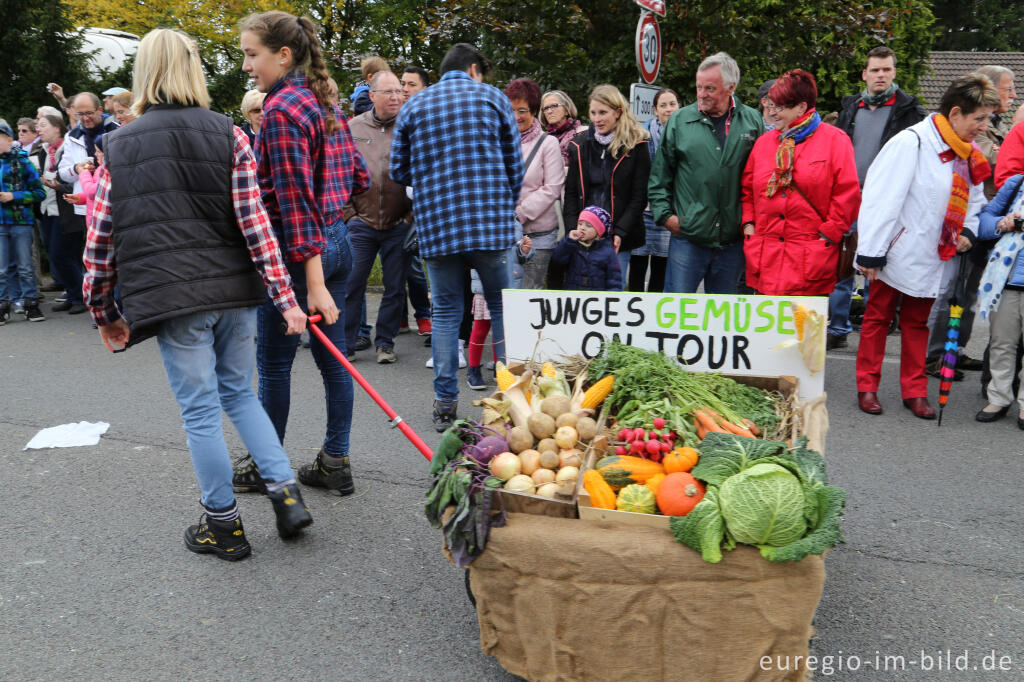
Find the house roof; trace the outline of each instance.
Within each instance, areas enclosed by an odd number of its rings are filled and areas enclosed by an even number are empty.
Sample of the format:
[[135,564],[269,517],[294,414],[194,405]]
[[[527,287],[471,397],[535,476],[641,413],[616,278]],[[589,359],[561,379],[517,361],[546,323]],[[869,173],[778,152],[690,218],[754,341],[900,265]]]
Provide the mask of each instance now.
[[[953,51],[931,51],[929,59],[932,72],[919,78],[918,94],[926,109],[931,112],[937,109],[942,96],[955,78],[973,71],[981,66],[990,65],[1003,66],[1012,70],[1016,77],[1016,83],[1020,89],[1021,95],[1024,95],[1024,52],[975,52]],[[1024,97],[1018,97],[1011,109],[1011,113],[1024,101]]]

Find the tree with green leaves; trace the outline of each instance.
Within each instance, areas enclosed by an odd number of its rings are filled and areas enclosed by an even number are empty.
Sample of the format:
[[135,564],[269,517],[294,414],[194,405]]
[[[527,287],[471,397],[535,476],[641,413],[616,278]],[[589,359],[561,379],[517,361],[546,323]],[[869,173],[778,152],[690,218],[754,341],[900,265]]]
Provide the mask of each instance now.
[[70,93],[75,88],[90,82],[86,66],[86,58],[82,53],[82,40],[72,32],[74,27],[64,5],[60,3],[40,3],[27,0],[0,0],[0,16],[9,18],[0,25],[0,45],[4,47],[5,57],[0,62],[0,82],[6,83],[0,90],[0,116],[6,118],[13,128],[17,118],[24,116],[34,117],[38,106],[55,105],[55,101],[45,88],[48,82],[59,82]]
[[951,51],[1024,51],[1024,6],[1018,2],[1007,2],[1003,0],[933,0],[933,11],[937,20],[938,35],[933,49]]

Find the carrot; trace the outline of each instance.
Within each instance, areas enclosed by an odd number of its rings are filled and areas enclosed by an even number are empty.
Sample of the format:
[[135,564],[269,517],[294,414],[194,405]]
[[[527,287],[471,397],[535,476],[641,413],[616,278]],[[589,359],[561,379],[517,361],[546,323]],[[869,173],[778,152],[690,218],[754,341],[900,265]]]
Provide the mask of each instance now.
[[750,431],[754,436],[761,436],[761,431],[753,421],[744,417],[743,423]]
[[708,433],[717,432],[725,432],[725,430],[715,422],[714,418],[702,409],[698,409],[694,411],[694,415],[700,425],[704,426]]
[[697,436],[699,440],[703,440],[707,436],[707,431],[697,418],[695,415],[694,420],[694,425],[697,431]]
[[726,420],[721,420],[720,425],[727,431],[740,436],[748,438],[755,438],[755,436],[746,428],[735,424]]

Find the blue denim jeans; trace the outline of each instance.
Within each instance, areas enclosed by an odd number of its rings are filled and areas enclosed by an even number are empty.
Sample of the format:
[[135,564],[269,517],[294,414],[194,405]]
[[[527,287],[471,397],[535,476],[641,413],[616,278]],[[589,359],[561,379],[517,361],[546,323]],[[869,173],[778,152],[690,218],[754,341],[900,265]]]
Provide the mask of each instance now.
[[[19,299],[34,301],[38,299],[39,294],[34,272],[32,257],[33,225],[14,225],[0,224],[0,272],[6,276],[0,277],[0,301],[8,301]],[[13,263],[17,270],[16,283],[11,283],[8,270]]]
[[194,468],[202,494],[202,503],[208,508],[222,509],[233,504],[232,465],[223,435],[221,411],[225,412],[238,432],[264,479],[282,482],[293,477],[288,457],[276,436],[271,422],[252,389],[254,367],[253,354],[256,308],[232,309],[194,313],[172,319],[161,324],[157,336],[161,355],[170,386],[179,405]]
[[833,291],[829,296],[829,315],[827,333],[836,336],[845,336],[853,330],[850,320],[850,312],[855,280],[855,275],[837,282]]
[[622,290],[626,290],[628,281],[628,270],[632,251],[620,250],[617,254],[618,263],[619,263],[622,280]]
[[[431,319],[431,307],[428,286],[423,266],[423,261],[417,256],[411,256],[407,275],[408,297],[412,304],[415,320]],[[405,317],[408,318],[408,304],[407,302]]]
[[670,241],[668,271],[665,290],[677,293],[695,293],[703,280],[705,294],[735,294],[739,292],[739,281],[745,265],[742,240],[716,249],[699,246],[680,236],[673,236]]
[[[282,330],[283,318],[269,299],[258,310],[257,364],[259,375],[259,397],[274,426],[279,439],[283,444],[290,408],[290,388],[291,368],[301,335],[286,335]],[[323,448],[330,456],[348,455],[354,396],[351,376],[315,335],[310,333],[310,349],[322,376],[326,395],[327,425]],[[345,330],[345,307],[346,285],[352,262],[345,224],[340,220],[326,230],[327,245],[321,256],[325,283],[339,310],[339,319],[333,325],[317,324],[340,353],[346,353]],[[307,289],[304,263],[288,263],[296,296],[302,309],[307,312]]]
[[492,324],[492,341],[499,360],[504,361],[505,357],[502,299],[502,289],[509,287],[508,249],[473,251],[425,259],[430,277],[430,285],[433,304],[432,333],[432,354],[435,374],[434,387],[436,398],[442,401],[457,401],[459,395],[457,378],[459,329],[465,308],[464,284],[467,268],[475,269],[480,277]]
[[352,266],[347,285],[346,306],[346,337],[349,347],[355,344],[359,331],[358,317],[361,309],[365,312],[365,296],[367,281],[375,259],[379,253],[382,269],[384,291],[377,314],[375,341],[376,347],[393,347],[404,312],[406,275],[410,257],[401,246],[411,226],[407,223],[400,223],[390,230],[376,230],[355,216],[347,223],[349,240],[352,251]]

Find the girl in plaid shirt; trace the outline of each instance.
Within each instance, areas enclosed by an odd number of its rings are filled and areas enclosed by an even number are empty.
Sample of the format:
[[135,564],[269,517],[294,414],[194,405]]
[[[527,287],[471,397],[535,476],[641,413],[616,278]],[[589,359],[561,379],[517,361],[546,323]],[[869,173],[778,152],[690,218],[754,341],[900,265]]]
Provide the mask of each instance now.
[[[244,55],[243,70],[251,76],[257,89],[265,93],[263,125],[255,143],[261,194],[291,272],[299,301],[309,314],[321,313],[324,333],[341,352],[346,351],[343,313],[347,279],[352,262],[342,210],[351,195],[369,188],[369,177],[340,110],[330,103],[329,79],[315,25],[310,19],[274,11],[249,16],[241,24],[240,44]],[[327,427],[322,446],[313,463],[299,468],[300,482],[350,495],[354,490],[348,456],[353,403],[352,377],[334,360],[318,338],[311,338],[311,350],[326,387]],[[269,303],[260,308],[258,330],[259,394],[283,443],[290,405],[290,372],[299,339],[280,333],[280,313]],[[256,491],[262,487],[261,477],[251,458],[244,458],[235,465],[235,491]]]

